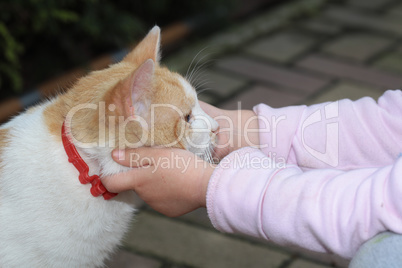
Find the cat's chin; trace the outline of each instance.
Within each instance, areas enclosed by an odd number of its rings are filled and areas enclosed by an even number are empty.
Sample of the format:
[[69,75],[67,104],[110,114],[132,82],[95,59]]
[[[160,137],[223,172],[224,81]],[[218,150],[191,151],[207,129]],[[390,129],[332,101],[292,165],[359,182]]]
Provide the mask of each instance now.
[[112,157],[112,152],[114,148],[110,148],[106,146],[107,147],[102,147],[88,148],[84,149],[80,148],[83,157],[85,162],[89,165],[90,169],[91,170],[101,176],[101,177],[106,176],[114,175],[123,172],[129,171],[132,168],[125,166],[123,166],[114,161]]
[[188,150],[193,153],[200,158],[209,163],[213,164],[216,162],[214,158],[214,146],[211,144],[205,147],[197,148],[189,148]]
[[[111,154],[110,152],[107,157],[105,157],[101,160],[99,162],[101,166],[101,172],[100,172],[102,177],[106,176],[115,175],[120,173],[129,171],[132,168],[124,166],[123,166],[117,163],[112,159]],[[145,203],[134,191],[128,191],[121,193],[113,199],[116,201],[122,201],[131,204],[137,209],[141,208]]]
[[101,160],[101,170],[102,176],[107,176],[114,175],[120,173],[129,171],[132,168],[125,166],[123,166],[115,162],[112,158],[113,157],[109,157]]

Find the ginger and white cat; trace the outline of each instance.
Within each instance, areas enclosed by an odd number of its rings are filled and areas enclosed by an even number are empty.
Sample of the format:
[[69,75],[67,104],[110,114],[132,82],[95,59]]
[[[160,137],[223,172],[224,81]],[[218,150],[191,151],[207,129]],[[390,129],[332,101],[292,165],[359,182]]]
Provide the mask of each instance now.
[[92,196],[90,192],[91,185],[79,183],[77,169],[70,163],[62,143],[61,130],[64,122],[68,134],[83,159],[89,165],[89,174],[108,175],[128,170],[113,161],[111,155],[112,149],[143,145],[147,146],[162,145],[187,149],[206,159],[210,153],[214,132],[218,126],[216,122],[202,111],[198,103],[196,92],[184,78],[159,65],[160,29],[156,26],[148,34],[121,62],[101,71],[96,71],[81,79],[66,93],[52,100],[32,108],[0,127],[0,267],[99,267],[119,243],[127,229],[135,209],[133,192],[124,192],[110,200]]

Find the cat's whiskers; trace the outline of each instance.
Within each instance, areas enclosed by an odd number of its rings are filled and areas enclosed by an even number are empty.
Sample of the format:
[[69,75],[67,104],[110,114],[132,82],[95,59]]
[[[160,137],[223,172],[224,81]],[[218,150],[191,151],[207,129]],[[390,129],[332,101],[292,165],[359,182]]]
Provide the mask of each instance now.
[[210,90],[214,89],[212,88],[203,88],[203,89],[198,91],[197,94],[198,95],[199,95],[204,92]]
[[195,55],[195,56],[191,62],[187,70],[185,77],[190,83],[191,84],[195,84],[199,83],[198,80],[199,76],[204,74],[205,73],[204,69],[215,60],[211,59],[205,60],[205,58],[209,58],[212,53],[208,53],[204,55],[196,61],[200,54],[211,47],[206,47],[202,49]]
[[212,61],[210,60],[208,60],[204,62],[202,62],[206,57],[210,55],[211,54],[207,54],[200,58],[194,66],[189,76],[189,78],[191,82],[195,82],[198,75],[201,70],[203,70],[204,67]]
[[214,158],[213,160],[212,153],[214,152],[214,148],[213,144],[209,144],[209,145],[205,150],[205,151],[202,156],[201,156],[203,160],[209,163],[214,163]]
[[193,85],[197,92],[198,88],[199,88],[211,83],[211,81],[212,80],[208,79],[206,72],[205,74],[205,70],[203,70],[199,75],[198,74],[196,78],[193,82]]
[[188,78],[188,79],[191,84],[195,84],[198,83],[200,75],[204,74],[205,73],[205,69],[211,65],[215,60],[216,59],[211,59],[207,60],[201,64],[199,65],[198,65],[203,59],[211,54],[211,53],[204,56],[199,60],[190,74]]
[[204,86],[212,84],[214,83],[209,79],[208,78],[206,73],[204,72],[206,71],[202,71],[198,77],[197,78],[195,82],[194,80],[194,87],[196,90],[197,92],[198,88],[206,87]]
[[[185,77],[188,81],[192,81],[187,78],[189,78],[189,74],[190,70],[191,69],[194,62],[200,54],[204,51],[209,48],[207,45],[206,47],[200,50],[193,58],[189,66],[188,67]],[[199,62],[199,61],[195,64],[194,68],[196,67]],[[190,74],[190,78],[191,77],[191,73],[192,73],[194,69],[193,69]]]
[[208,161],[209,163],[213,163],[212,150],[213,149],[211,145],[210,146],[208,152]]

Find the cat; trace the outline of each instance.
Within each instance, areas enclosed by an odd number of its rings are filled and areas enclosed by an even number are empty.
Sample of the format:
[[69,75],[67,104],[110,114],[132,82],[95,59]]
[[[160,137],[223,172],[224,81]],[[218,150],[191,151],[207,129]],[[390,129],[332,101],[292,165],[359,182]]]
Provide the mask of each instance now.
[[[182,77],[159,64],[160,29],[156,25],[137,46],[120,62],[100,71],[95,71],[80,79],[65,93],[27,110],[0,127],[0,267],[100,267],[121,241],[136,210],[135,195],[131,190],[114,196],[107,192],[96,197],[91,194],[91,184],[80,184],[78,170],[69,160],[63,142],[70,142],[88,166],[90,175],[110,175],[125,171],[130,168],[121,166],[112,160],[111,151],[116,148],[147,146],[170,146],[188,150],[209,161],[218,124],[201,109],[194,88]],[[62,140],[62,127],[66,138]]]

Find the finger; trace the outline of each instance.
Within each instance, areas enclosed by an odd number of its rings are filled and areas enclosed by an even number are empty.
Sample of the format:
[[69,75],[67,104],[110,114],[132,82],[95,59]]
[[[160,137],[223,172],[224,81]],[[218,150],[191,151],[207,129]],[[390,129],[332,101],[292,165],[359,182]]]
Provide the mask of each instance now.
[[204,112],[205,112],[210,116],[213,118],[221,114],[222,114],[222,110],[221,112],[220,109],[213,106],[209,104],[202,101],[199,101],[200,106]]
[[151,168],[136,168],[126,172],[108,176],[101,178],[102,183],[108,191],[114,193],[118,193],[130,190],[134,190],[135,192],[136,185],[141,184],[142,181],[147,180],[152,172]]
[[142,147],[140,148],[121,150],[116,149],[112,151],[112,159],[121,165],[129,167],[141,167],[150,165],[154,165],[156,159],[160,157],[160,151],[164,149],[149,147]]

